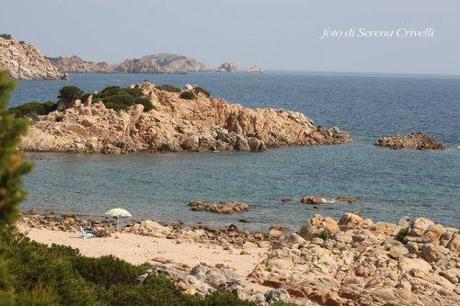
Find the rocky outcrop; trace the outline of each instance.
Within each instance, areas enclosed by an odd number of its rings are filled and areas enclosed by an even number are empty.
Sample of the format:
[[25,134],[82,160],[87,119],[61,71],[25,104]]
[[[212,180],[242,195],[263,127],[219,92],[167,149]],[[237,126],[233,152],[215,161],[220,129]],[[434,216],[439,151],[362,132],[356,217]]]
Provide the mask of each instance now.
[[445,146],[439,143],[433,138],[426,135],[422,133],[412,133],[412,134],[401,136],[398,135],[389,137],[385,137],[378,139],[376,145],[387,147],[398,150],[405,149],[428,150],[445,150],[446,148]]
[[78,100],[62,112],[56,111],[44,116],[39,116],[30,128],[28,134],[22,140],[20,147],[23,151],[48,152],[100,152],[104,153],[206,151],[262,151],[266,148],[293,145],[339,144],[350,141],[350,136],[336,128],[319,127],[310,119],[300,113],[278,109],[253,109],[229,103],[221,99],[209,98],[200,92],[194,100],[180,99],[180,94],[159,90],[153,84],[145,83],[141,86],[143,93],[151,102],[154,109],[148,112],[143,112],[143,105],[137,105],[126,111],[119,112],[105,107],[103,103],[89,99],[83,103]]
[[353,204],[358,202],[358,198],[354,197],[346,196],[339,196],[334,199],[316,196],[312,196],[306,195],[305,196],[301,198],[300,202],[304,204],[316,205],[327,204]]
[[43,56],[39,50],[30,44],[23,42],[19,42],[13,38],[0,37],[0,69],[7,69],[11,78],[23,80],[40,80],[42,79],[47,80],[60,79],[64,76]]
[[54,58],[48,57],[47,58],[52,64],[55,67],[60,71],[58,72],[67,73],[108,73],[112,72],[112,66],[105,62],[96,62],[86,61],[82,59],[77,56],[73,56],[69,57],[58,57]]
[[254,302],[258,305],[268,305],[281,301],[286,302],[290,300],[290,295],[286,290],[280,289],[268,289],[264,294],[251,288],[247,281],[243,279],[230,268],[223,266],[212,267],[204,263],[195,266],[191,269],[180,267],[176,267],[166,264],[155,264],[143,274],[138,277],[138,281],[142,283],[148,279],[151,275],[163,275],[168,278],[179,288],[188,294],[208,295],[220,291],[236,294],[241,299],[248,301]]
[[192,211],[204,211],[221,214],[228,214],[248,212],[250,206],[244,203],[236,202],[230,201],[232,202],[217,202],[205,203],[201,201],[191,201],[188,205]]
[[460,252],[459,248],[460,236],[458,228],[446,228],[425,218],[419,218],[412,221],[405,217],[397,224],[380,222],[376,223],[353,213],[346,213],[339,222],[331,218],[318,215],[307,221],[297,234],[293,234],[281,246],[273,248],[267,258],[260,263],[249,277],[255,282],[287,290],[291,296],[312,301],[324,305],[456,305],[460,303]]
[[216,68],[216,72],[233,72],[237,70],[238,69],[238,65],[236,63],[232,62],[227,62],[220,65],[220,66]]
[[127,59],[112,68],[114,72],[126,73],[179,73],[198,72],[205,71],[206,69],[205,65],[195,59],[183,56],[173,54],[161,53],[160,54],[156,54],[144,56],[138,59]]

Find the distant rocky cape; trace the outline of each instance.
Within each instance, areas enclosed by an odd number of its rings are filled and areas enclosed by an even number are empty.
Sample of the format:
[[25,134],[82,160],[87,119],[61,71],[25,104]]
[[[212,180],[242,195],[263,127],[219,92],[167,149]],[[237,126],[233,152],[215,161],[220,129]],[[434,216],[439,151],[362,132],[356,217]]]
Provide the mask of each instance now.
[[77,56],[73,56],[69,57],[54,57],[56,58],[48,57],[47,58],[52,64],[55,67],[62,73],[83,73],[87,72],[102,73],[108,73],[112,72],[112,66],[105,62],[96,62],[86,61]]
[[0,35],[0,69],[7,69],[11,78],[16,79],[24,79],[37,80],[41,79],[50,80],[59,79],[63,78],[63,74],[58,71],[49,60],[44,57],[38,49],[31,45],[22,41],[18,41],[8,35]]
[[97,72],[102,73],[110,73],[114,72],[121,73],[179,73],[200,72],[206,70],[206,66],[195,59],[175,54],[162,53],[158,54],[147,55],[137,59],[127,59],[118,64],[111,65],[106,62],[93,62],[84,60],[77,56],[67,57],[48,58],[55,67],[62,73],[93,73]]

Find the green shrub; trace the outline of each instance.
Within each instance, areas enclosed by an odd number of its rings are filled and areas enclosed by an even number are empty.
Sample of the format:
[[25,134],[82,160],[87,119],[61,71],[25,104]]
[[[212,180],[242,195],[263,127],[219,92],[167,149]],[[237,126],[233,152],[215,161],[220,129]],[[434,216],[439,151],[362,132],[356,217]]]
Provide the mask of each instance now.
[[101,286],[107,289],[114,285],[132,285],[136,283],[136,279],[145,269],[145,267],[135,267],[122,260],[116,258],[112,256],[102,256],[104,257],[97,258],[77,257],[73,259],[74,266],[78,273],[86,280]]
[[8,40],[12,39],[12,36],[9,34],[0,34],[0,37]]
[[44,103],[32,101],[21,105],[16,107],[13,107],[8,110],[8,113],[13,115],[19,118],[24,117],[33,117],[37,115],[46,115],[53,111],[57,110],[57,104],[51,101],[45,102]]
[[193,89],[196,94],[201,93],[205,95],[205,96],[209,98],[211,96],[210,92],[205,89],[201,87],[196,87]]
[[181,93],[179,97],[182,99],[191,100],[193,100],[197,98],[196,94],[192,91],[185,91]]
[[324,240],[325,241],[331,238],[331,233],[329,231],[325,230],[323,230],[320,235],[320,238]]
[[404,243],[406,242],[405,240],[410,230],[410,228],[408,227],[404,227],[406,228],[401,229],[396,236],[396,240],[397,240]]
[[22,154],[18,151],[17,146],[20,141],[20,137],[26,133],[27,127],[27,121],[15,117],[7,112],[7,105],[10,95],[13,90],[15,85],[14,81],[10,80],[7,70],[1,70],[0,73],[0,241],[10,237],[12,232],[11,227],[15,220],[17,215],[17,205],[25,198],[21,176],[27,173],[31,170],[31,164],[22,161]]
[[164,84],[162,85],[157,85],[156,87],[157,89],[169,92],[178,93],[182,92],[181,88],[175,86]]
[[69,85],[71,86],[65,86],[60,90],[58,98],[62,101],[66,103],[69,103],[77,99],[81,99],[84,93],[82,90],[75,86]]
[[148,99],[144,97],[141,89],[137,87],[133,88],[122,88],[118,86],[111,86],[106,88],[99,93],[98,94],[94,94],[93,99],[99,100],[103,102],[106,107],[112,109],[119,111],[120,110],[127,110],[132,106],[138,104],[142,104],[144,107],[144,111],[150,111],[153,107],[152,103]]
[[20,305],[144,305],[249,305],[257,304],[242,301],[236,295],[218,292],[205,297],[186,295],[163,276],[152,274],[142,283],[137,282],[137,277],[147,269],[148,265],[138,266],[133,266],[124,261],[111,256],[106,256],[98,258],[89,258],[81,256],[78,251],[68,247],[53,245],[51,247],[31,241],[27,237],[19,243],[14,243],[8,246],[0,243],[0,260],[4,257],[12,280],[10,287],[15,289],[16,302]]

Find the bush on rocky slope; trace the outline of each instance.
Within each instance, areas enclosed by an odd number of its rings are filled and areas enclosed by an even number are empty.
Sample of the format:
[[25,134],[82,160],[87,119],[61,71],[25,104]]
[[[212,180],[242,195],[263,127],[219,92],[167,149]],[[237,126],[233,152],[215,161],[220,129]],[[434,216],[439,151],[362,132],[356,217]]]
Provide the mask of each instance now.
[[57,104],[51,101],[45,102],[44,103],[40,102],[33,101],[21,105],[16,107],[13,107],[8,110],[8,113],[12,114],[19,118],[22,117],[33,117],[37,115],[46,115],[53,111],[57,110]]
[[192,90],[197,94],[201,93],[203,94],[207,97],[209,98],[211,95],[209,91],[201,87],[196,87]]
[[197,98],[195,93],[192,91],[185,91],[181,93],[179,97],[182,99],[191,100],[193,100]]
[[162,85],[158,85],[154,88],[156,88],[160,90],[169,92],[178,93],[182,92],[181,88],[171,85],[164,84]]
[[62,88],[60,90],[58,98],[59,99],[65,103],[70,103],[77,99],[81,99],[84,93],[81,89],[75,86],[69,85],[71,86],[65,86]]
[[144,111],[149,111],[154,108],[151,103],[148,99],[143,96],[141,89],[137,87],[131,88],[122,88],[118,86],[110,86],[101,91],[100,93],[93,95],[93,99],[102,101],[106,107],[116,110],[125,110],[134,105],[138,104],[142,104],[144,107]]

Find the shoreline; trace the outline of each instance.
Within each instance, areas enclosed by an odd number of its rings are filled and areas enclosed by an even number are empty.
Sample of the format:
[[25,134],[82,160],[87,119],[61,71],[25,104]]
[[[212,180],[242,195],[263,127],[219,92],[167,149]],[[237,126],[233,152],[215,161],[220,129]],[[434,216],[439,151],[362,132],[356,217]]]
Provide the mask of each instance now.
[[[33,240],[47,244],[57,243],[79,249],[82,255],[96,257],[106,255],[113,255],[134,264],[149,262],[153,267],[145,273],[163,273],[187,293],[207,294],[209,288],[220,286],[205,278],[200,286],[192,282],[194,273],[201,269],[222,275],[236,273],[240,286],[237,293],[245,299],[259,301],[263,295],[271,291],[284,296],[285,300],[307,305],[327,304],[344,305],[355,300],[362,304],[394,303],[399,305],[454,304],[460,302],[460,233],[458,228],[444,227],[425,218],[418,218],[414,220],[403,219],[397,224],[373,221],[352,213],[346,213],[338,222],[331,218],[318,215],[309,220],[296,232],[290,233],[281,225],[273,225],[268,232],[253,232],[241,231],[234,224],[223,230],[200,225],[189,227],[182,225],[162,225],[154,221],[144,220],[106,238],[80,239],[71,222],[64,220],[61,225],[67,224],[67,229],[50,230],[48,225],[42,222],[46,217],[37,217],[39,228],[34,227],[26,215],[19,223],[19,229]],[[225,276],[220,276],[220,281],[226,283]],[[113,223],[107,223],[108,228],[113,228]]]

